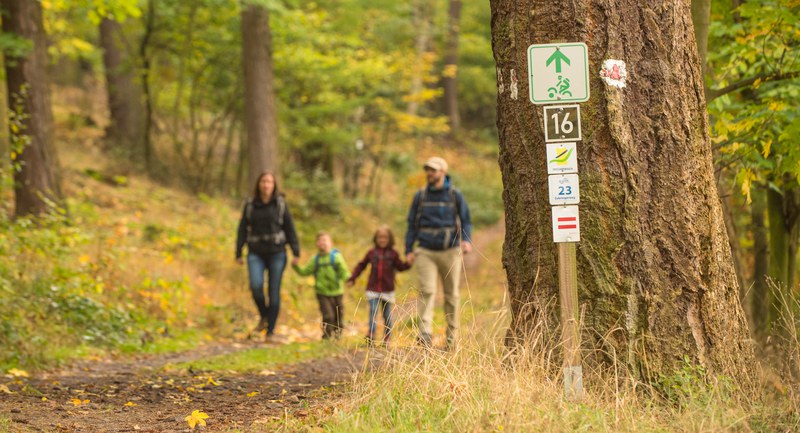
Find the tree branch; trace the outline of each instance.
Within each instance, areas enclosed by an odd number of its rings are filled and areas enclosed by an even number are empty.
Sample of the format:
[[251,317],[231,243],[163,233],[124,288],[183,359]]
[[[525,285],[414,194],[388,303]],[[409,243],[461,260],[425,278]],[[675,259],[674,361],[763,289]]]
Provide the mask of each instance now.
[[792,79],[800,77],[800,71],[795,71],[791,72],[766,74],[760,74],[756,76],[741,80],[719,89],[706,89],[706,101],[709,102],[719,97],[724,95],[752,85],[757,81],[766,82],[785,80]]

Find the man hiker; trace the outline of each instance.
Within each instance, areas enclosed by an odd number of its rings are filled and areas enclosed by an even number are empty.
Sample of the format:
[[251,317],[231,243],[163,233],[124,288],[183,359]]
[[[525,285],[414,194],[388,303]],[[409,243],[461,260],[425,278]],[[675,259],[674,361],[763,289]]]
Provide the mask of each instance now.
[[[467,254],[472,250],[471,239],[471,223],[469,209],[463,196],[451,183],[450,178],[447,174],[448,165],[444,158],[432,157],[424,164],[427,180],[427,186],[419,190],[415,195],[408,214],[408,227],[405,250],[407,262],[415,265],[419,281],[420,296],[418,300],[418,311],[420,318],[418,342],[427,347],[431,347],[433,326],[434,300],[439,278],[442,280],[445,298],[445,316],[447,324],[447,346],[450,350],[455,346],[459,324],[459,287],[462,270],[462,253]],[[415,250],[414,242],[419,242]]]

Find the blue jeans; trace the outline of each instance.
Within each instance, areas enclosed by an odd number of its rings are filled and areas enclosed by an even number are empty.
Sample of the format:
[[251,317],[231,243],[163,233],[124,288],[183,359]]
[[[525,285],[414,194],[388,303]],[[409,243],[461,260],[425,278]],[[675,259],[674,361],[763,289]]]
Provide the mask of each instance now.
[[[287,256],[285,252],[281,252],[264,257],[256,254],[249,253],[247,257],[248,265],[250,287],[254,301],[258,309],[262,320],[267,320],[267,334],[273,334],[275,329],[277,319],[280,307],[280,287],[283,273],[287,264]],[[266,301],[264,291],[264,273],[268,272],[268,290],[269,305]]]
[[384,341],[388,341],[390,337],[393,325],[392,320],[392,304],[379,298],[378,298],[368,300],[369,308],[369,332],[368,337],[374,340],[375,338],[377,325],[376,320],[378,309],[381,309],[385,327],[384,337]]

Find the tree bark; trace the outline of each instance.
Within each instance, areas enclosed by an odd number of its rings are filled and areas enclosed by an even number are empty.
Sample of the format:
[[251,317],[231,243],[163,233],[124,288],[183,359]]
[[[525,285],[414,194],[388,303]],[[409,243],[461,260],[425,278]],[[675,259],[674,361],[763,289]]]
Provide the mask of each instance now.
[[111,146],[123,157],[137,156],[141,158],[144,145],[144,132],[142,92],[136,81],[135,65],[130,56],[126,54],[126,46],[122,27],[119,22],[105,18],[100,24],[99,29],[107,87],[108,104],[110,113],[110,123],[106,130],[106,138]]
[[47,73],[47,41],[43,21],[41,4],[37,1],[21,0],[1,0],[0,5],[7,14],[3,16],[2,27],[4,32],[12,33],[32,41],[32,49],[26,56],[6,62],[9,110],[15,110],[18,102],[23,113],[22,130],[17,134],[27,137],[28,142],[16,160],[20,163],[20,170],[14,172],[15,210],[17,216],[41,214],[49,208],[48,202],[58,203],[61,198],[58,174],[58,163],[56,149],[53,142],[53,118],[51,108],[49,81]]
[[153,98],[150,86],[151,62],[149,52],[151,39],[155,33],[156,15],[156,7],[155,0],[147,0],[147,9],[144,24],[145,31],[139,46],[139,55],[142,63],[141,74],[141,82],[145,104],[143,140],[144,142],[144,153],[145,165],[147,172],[152,176],[155,172],[155,164],[157,159],[154,147],[152,141],[152,132],[154,124],[154,115]]
[[278,158],[278,131],[276,103],[274,94],[271,49],[272,42],[267,9],[256,5],[245,5],[242,14],[243,59],[245,86],[245,122],[249,159],[249,176],[252,184],[263,170],[276,171]]
[[754,259],[752,301],[751,305],[754,333],[758,336],[764,336],[768,330],[768,325],[770,302],[769,288],[767,284],[769,257],[769,247],[767,229],[765,221],[766,209],[766,197],[767,191],[757,187],[752,195],[751,212],[751,225],[753,236],[753,255]]
[[[9,100],[7,84],[5,80],[0,80],[0,108],[0,156],[0,171],[9,175],[11,166],[9,157],[11,149],[10,144],[8,117],[8,110],[7,101]],[[5,69],[5,56],[0,52],[0,69]]]
[[458,50],[460,30],[461,0],[449,0],[449,10],[448,15],[449,19],[448,36],[444,65],[443,77],[445,110],[449,120],[450,131],[451,137],[457,134],[461,124],[459,111],[457,78],[459,61]]
[[[592,98],[582,105],[583,141],[578,147],[581,187],[581,241],[578,246],[579,296],[585,310],[583,342],[594,347],[592,362],[611,364],[625,358],[632,373],[651,379],[675,371],[684,355],[716,372],[746,381],[754,357],[738,294],[738,288],[714,179],[705,102],[688,0],[661,2],[656,6],[637,0],[581,0],[568,4],[535,0],[491,0],[493,51],[501,75],[527,76],[526,46],[559,41],[584,41],[588,46]],[[507,227],[503,258],[508,277],[512,316],[508,344],[558,341],[556,246],[552,243],[541,107],[532,107],[526,97],[513,99],[513,92],[498,93],[498,125]],[[625,89],[605,85],[597,73],[604,59],[624,59],[629,75]],[[520,80],[519,95],[528,95],[527,80]]]

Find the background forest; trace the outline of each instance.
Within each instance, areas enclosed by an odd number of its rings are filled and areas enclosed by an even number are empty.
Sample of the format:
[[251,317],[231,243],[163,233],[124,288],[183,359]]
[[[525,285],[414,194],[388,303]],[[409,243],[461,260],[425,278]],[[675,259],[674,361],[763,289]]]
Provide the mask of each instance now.
[[[374,228],[386,222],[402,237],[410,197],[426,181],[419,165],[433,153],[448,159],[455,183],[470,202],[478,247],[469,273],[467,315],[483,346],[456,359],[397,369],[396,376],[376,376],[388,395],[356,387],[357,394],[336,410],[335,432],[385,425],[386,420],[364,408],[414,421],[397,431],[461,429],[479,431],[527,430],[525,412],[540,414],[545,429],[554,403],[515,403],[519,393],[559,396],[559,384],[546,381],[547,367],[525,382],[503,368],[502,336],[509,321],[502,263],[503,203],[496,120],[498,86],[511,91],[523,77],[499,75],[493,59],[490,2],[353,0],[40,0],[3,0],[2,68],[0,116],[0,369],[0,396],[27,371],[43,371],[75,360],[179,352],[214,342],[246,340],[255,317],[245,285],[245,271],[234,263],[234,239],[243,200],[251,193],[256,161],[274,168],[296,219],[307,259],[317,230],[329,230],[351,266],[369,246]],[[672,377],[664,377],[646,393],[666,405],[655,407],[637,399],[639,388],[623,396],[609,380],[597,402],[555,414],[565,432],[588,424],[610,431],[719,431],[738,424],[740,431],[790,431],[800,425],[796,381],[800,375],[798,246],[800,238],[800,1],[694,0],[692,13],[705,79],[717,188],[707,192],[721,198],[747,319],[762,356],[777,366],[767,376],[770,397],[754,402],[734,401],[725,385],[690,363]],[[311,282],[287,272],[283,331],[294,344],[306,344],[317,335]],[[330,355],[340,349],[307,344],[290,353],[291,362]],[[327,408],[315,416],[275,421],[290,432],[333,416]],[[402,299],[414,302],[413,276],[399,278]],[[412,397],[427,394],[454,396],[425,408]],[[366,313],[354,307],[350,315],[359,336]],[[397,386],[397,377],[425,384],[411,392]],[[451,373],[475,365],[490,376]],[[411,344],[413,320],[404,320],[405,343]],[[350,305],[359,305],[360,290],[347,293]],[[424,381],[438,374],[449,379],[432,385]],[[473,401],[463,397],[466,388],[479,390]],[[47,174],[23,183],[31,171]],[[0,431],[9,424],[0,410]],[[25,35],[14,29],[38,27]]]

